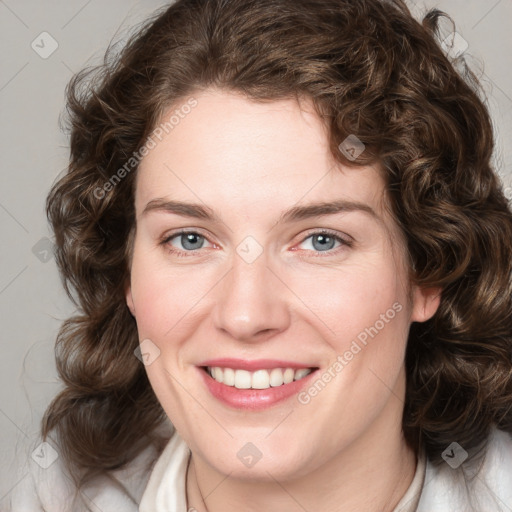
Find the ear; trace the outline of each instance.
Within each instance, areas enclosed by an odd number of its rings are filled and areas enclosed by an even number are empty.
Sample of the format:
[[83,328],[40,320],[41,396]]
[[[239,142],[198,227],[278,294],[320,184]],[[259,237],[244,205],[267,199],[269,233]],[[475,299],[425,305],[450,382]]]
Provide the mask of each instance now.
[[413,292],[413,305],[411,317],[411,321],[416,322],[424,322],[433,317],[439,307],[442,291],[441,287],[422,288],[415,286]]
[[130,310],[131,314],[135,317],[135,308],[131,289],[131,285],[129,281],[128,282],[125,286],[125,297],[127,305]]

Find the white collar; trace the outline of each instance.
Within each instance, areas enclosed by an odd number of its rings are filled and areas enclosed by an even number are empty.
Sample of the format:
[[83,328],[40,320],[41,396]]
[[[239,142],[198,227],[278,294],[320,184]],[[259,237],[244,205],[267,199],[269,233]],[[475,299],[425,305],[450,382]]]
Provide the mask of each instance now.
[[[175,431],[154,466],[140,503],[139,512],[187,512],[186,491],[186,478],[187,468],[191,454],[190,450],[177,431]],[[423,451],[418,461],[413,481],[393,512],[415,512],[421,492],[425,475],[426,459]]]
[[140,503],[139,508],[139,512],[187,512],[186,493],[186,475],[189,459],[191,454],[190,450],[176,430],[155,464]]
[[[455,510],[476,510],[511,511],[509,507],[512,502],[512,436],[508,433],[493,428],[490,434],[485,461],[482,470],[468,489],[464,476],[463,465],[453,471],[446,463],[438,468],[429,462],[424,451],[420,455],[413,481],[403,497],[395,508],[394,512],[451,512]],[[186,493],[186,474],[191,452],[176,430],[154,466],[140,503],[139,512],[187,512]],[[477,509],[470,505],[472,501],[478,502]]]

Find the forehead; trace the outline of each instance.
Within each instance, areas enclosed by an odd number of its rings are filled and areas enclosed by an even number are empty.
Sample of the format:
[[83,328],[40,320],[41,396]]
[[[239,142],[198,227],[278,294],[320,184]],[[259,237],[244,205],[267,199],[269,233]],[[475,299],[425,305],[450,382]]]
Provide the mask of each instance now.
[[[191,95],[196,101],[195,107],[174,118],[179,121],[170,128],[142,160],[138,171],[136,193],[136,208],[138,215],[150,200],[159,197],[202,202],[215,208],[220,207],[241,211],[278,212],[295,204],[342,199],[369,203],[377,210],[383,209],[384,183],[379,171],[374,166],[347,168],[335,160],[329,150],[327,128],[315,111],[311,102],[305,98],[299,105],[293,98],[268,102],[256,102],[237,93],[215,90],[210,90]],[[188,102],[187,98],[174,105],[162,117],[162,124]]]

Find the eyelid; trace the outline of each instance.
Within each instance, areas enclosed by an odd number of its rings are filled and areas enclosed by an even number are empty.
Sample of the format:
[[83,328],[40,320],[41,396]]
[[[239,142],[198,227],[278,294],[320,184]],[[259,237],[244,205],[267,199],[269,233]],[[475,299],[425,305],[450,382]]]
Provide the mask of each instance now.
[[[213,242],[210,239],[200,228],[181,228],[166,234],[161,237],[160,243],[164,245],[168,243],[173,239],[181,235],[194,234],[199,235],[209,242],[209,243],[213,245],[218,245]],[[186,251],[189,252],[194,252],[192,251]]]
[[312,228],[314,229],[307,230],[306,234],[302,236],[301,242],[305,240],[311,236],[317,234],[323,234],[331,236],[342,240],[347,243],[353,243],[354,239],[345,233],[341,233],[335,230],[327,228]]
[[[336,254],[345,247],[352,247],[354,243],[354,239],[347,234],[343,234],[337,231],[325,228],[318,228],[309,230],[306,234],[302,236],[301,240],[291,249],[297,251],[304,251],[312,253],[316,256],[330,256]],[[331,237],[340,242],[340,244],[338,247],[331,250],[323,251],[313,251],[302,249],[297,249],[296,246],[301,244],[314,235],[326,235]]]

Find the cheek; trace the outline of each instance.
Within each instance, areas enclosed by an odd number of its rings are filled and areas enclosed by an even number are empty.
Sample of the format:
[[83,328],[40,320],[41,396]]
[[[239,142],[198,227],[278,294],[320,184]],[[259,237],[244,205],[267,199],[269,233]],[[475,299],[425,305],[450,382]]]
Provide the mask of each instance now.
[[147,331],[146,336],[150,334],[158,339],[165,327],[170,328],[171,316],[171,311],[175,308],[165,307],[169,300],[172,300],[172,296],[175,289],[169,286],[155,273],[149,272],[144,269],[136,269],[132,271],[132,291],[136,312],[136,318],[139,331]]
[[369,329],[374,335],[376,326],[379,333],[402,332],[407,325],[406,314],[408,299],[399,279],[397,266],[392,261],[382,260],[369,263],[353,264],[337,269],[329,268],[313,272],[297,274],[290,280],[291,286],[305,307],[304,312],[309,311],[310,322],[318,326],[337,354],[347,349],[351,342],[359,336],[363,340]]
[[199,269],[191,265],[173,266],[168,265],[160,252],[142,250],[134,253],[131,272],[131,283],[132,295],[135,307],[135,315],[140,339],[148,338],[158,345],[161,351],[176,351],[183,341],[191,338],[197,326],[198,314],[204,315],[204,310],[209,308],[209,294],[218,278],[212,269],[205,268]]
[[341,300],[342,312],[335,323],[337,335],[332,342],[333,350],[342,357],[342,377],[339,383],[343,388],[349,388],[355,401],[367,410],[376,413],[388,397],[388,391],[398,385],[399,376],[403,366],[410,322],[410,308],[409,297],[401,279],[399,270],[392,260],[385,265],[378,266],[347,278],[346,293]]

